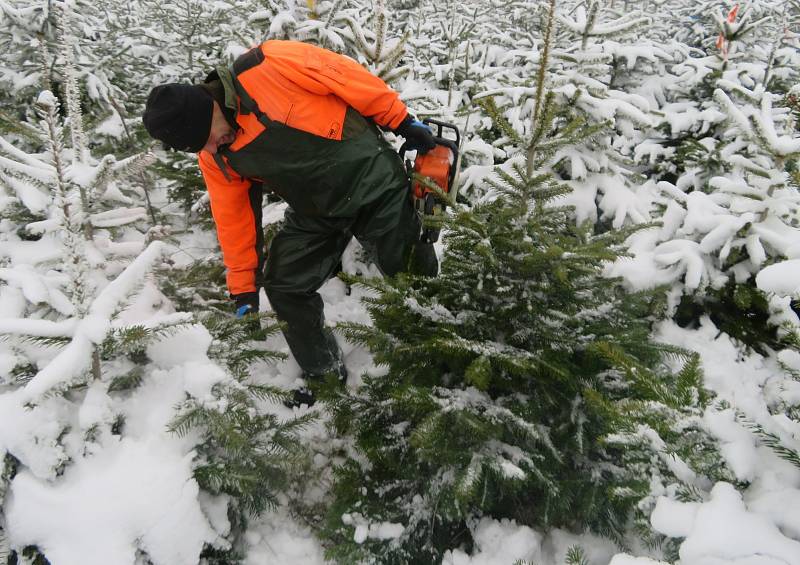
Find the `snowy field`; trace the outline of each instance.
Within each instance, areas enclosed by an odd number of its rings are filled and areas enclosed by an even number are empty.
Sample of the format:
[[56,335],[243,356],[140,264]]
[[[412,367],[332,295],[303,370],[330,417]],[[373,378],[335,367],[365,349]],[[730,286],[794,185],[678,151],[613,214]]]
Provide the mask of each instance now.
[[[134,563],[138,549],[145,551],[156,564],[195,564],[204,543],[222,543],[229,529],[225,501],[201,494],[192,475],[193,436],[179,438],[165,431],[184,395],[210,398],[210,387],[226,376],[205,354],[212,338],[202,326],[194,325],[150,347],[143,382],[129,397],[111,399],[100,383],[90,387],[79,402],[53,410],[46,401],[31,411],[21,406],[19,392],[0,395],[0,446],[17,454],[26,468],[11,481],[4,508],[8,540],[14,547],[39,546],[53,563],[95,565]],[[800,371],[800,354],[791,351],[774,358],[745,353],[707,320],[699,329],[688,330],[666,321],[656,331],[659,340],[700,352],[708,387],[717,394],[718,404],[704,415],[737,479],[751,484],[743,494],[727,483],[714,484],[711,499],[701,504],[659,500],[652,518],[653,528],[670,537],[685,538],[680,549],[681,563],[688,565],[800,565],[800,469],[757,443],[742,421],[753,422],[782,435],[800,439],[800,427],[786,417],[771,415],[768,406],[800,403],[800,383],[788,377],[779,362]],[[505,565],[521,560],[541,565],[562,565],[571,546],[581,546],[590,565],[651,565],[660,562],[643,547],[627,555],[603,538],[557,530],[544,533],[511,522],[485,518],[475,525],[476,550],[470,555],[455,547],[442,561],[447,565]],[[248,544],[245,564],[313,565],[325,563],[321,544],[303,520],[281,507],[251,523],[245,537]],[[369,320],[356,288],[348,295],[343,282],[331,279],[321,290],[329,323]],[[313,451],[313,463],[323,473],[338,442],[325,430],[326,411],[324,404],[315,407],[321,418],[302,433],[303,442]],[[154,322],[174,315],[152,290],[123,312],[121,320]],[[125,438],[105,433],[88,443],[55,438],[65,422],[78,435],[121,414],[126,420]],[[348,387],[358,387],[362,373],[381,374],[367,352],[340,339],[350,377]],[[292,360],[258,367],[255,379],[289,389],[295,385],[300,368]],[[294,412],[277,403],[265,403],[262,408],[286,419]],[[353,259],[354,243],[345,256],[344,267],[350,271],[367,268]],[[74,460],[59,478],[53,477],[54,462],[68,458]],[[268,348],[289,353],[284,339],[278,335],[269,341]],[[181,248],[201,251],[203,239],[184,242]],[[284,205],[274,205],[269,218],[280,217]],[[270,310],[265,299],[261,309]]]
[[[616,541],[583,528],[534,528],[544,511],[522,496],[527,524],[468,508],[460,543],[434,549],[443,565],[800,565],[800,256],[800,4],[795,0],[463,0],[221,0],[214,2],[0,0],[0,382],[0,565],[323,565],[336,544],[363,547],[408,543],[412,520],[367,519],[366,505],[326,520],[342,464],[372,465],[354,435],[337,434],[328,404],[288,409],[271,390],[291,391],[303,382],[280,332],[258,341],[244,339],[223,285],[219,250],[195,158],[151,146],[139,119],[147,92],[157,83],[201,80],[208,70],[266,39],[299,39],[346,53],[392,84],[415,114],[455,122],[462,130],[461,193],[471,208],[511,196],[497,188],[498,170],[518,177],[529,163],[566,190],[554,203],[571,207],[570,226],[586,226],[586,238],[622,233],[626,255],[603,264],[602,274],[619,278],[625,291],[659,291],[667,303],[648,339],[698,354],[709,402],[696,414],[698,392],[670,432],[703,433],[715,446],[704,475],[648,426],[611,437],[651,456],[644,464],[649,491],[636,503],[648,531],[632,518]],[[363,288],[332,278],[321,289],[328,324],[371,324]],[[363,401],[372,377],[389,383],[391,367],[376,364],[370,351],[345,339],[337,334],[347,368],[349,399]],[[209,440],[212,417],[235,412],[248,425],[264,427],[252,445],[218,445]],[[213,474],[243,455],[289,473],[279,482]],[[273,503],[248,522],[246,504],[232,496],[239,481]],[[490,398],[478,379],[436,375],[464,397]],[[379,276],[352,242],[341,262],[346,273]],[[268,231],[282,219],[287,204],[265,202],[263,224]],[[302,421],[290,450],[282,430]],[[497,456],[511,477],[529,472]],[[463,317],[441,305],[429,318]],[[559,329],[558,311],[536,319]],[[203,414],[181,427],[175,423],[193,409]],[[512,298],[530,301],[546,284]],[[492,337],[484,351],[498,351],[503,339]],[[663,364],[678,372],[684,360],[668,358]],[[573,317],[603,317],[601,306]],[[266,362],[257,353],[282,353],[281,360]],[[621,378],[620,366],[610,366],[604,377]],[[436,252],[446,257],[447,230]],[[262,290],[261,313],[272,310]],[[559,250],[565,263],[576,254]]]

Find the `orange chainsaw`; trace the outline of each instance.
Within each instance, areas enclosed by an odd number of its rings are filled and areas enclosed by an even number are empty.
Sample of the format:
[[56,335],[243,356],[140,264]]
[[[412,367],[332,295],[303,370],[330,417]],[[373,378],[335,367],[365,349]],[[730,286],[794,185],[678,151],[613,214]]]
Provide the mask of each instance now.
[[[445,205],[441,198],[428,186],[420,181],[420,177],[426,178],[441,188],[451,201],[455,200],[457,188],[456,181],[459,160],[460,132],[455,125],[428,118],[421,121],[430,127],[437,126],[433,137],[437,145],[425,154],[417,154],[413,161],[405,159],[406,147],[405,142],[399,149],[400,156],[404,159],[409,176],[415,208],[423,218],[440,216],[443,212]],[[439,240],[440,228],[434,227],[425,227],[424,223],[420,239],[424,243],[433,243]],[[444,130],[449,130],[454,137],[444,137]]]

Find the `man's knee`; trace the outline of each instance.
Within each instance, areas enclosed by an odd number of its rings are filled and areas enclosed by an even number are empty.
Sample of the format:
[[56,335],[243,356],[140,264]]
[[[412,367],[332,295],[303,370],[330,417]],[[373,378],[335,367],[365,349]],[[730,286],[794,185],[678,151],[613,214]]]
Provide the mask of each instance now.
[[438,261],[432,244],[427,244],[420,241],[421,222],[409,202],[407,207],[398,213],[402,221],[392,230],[374,240],[379,267],[384,275],[393,276],[401,272],[407,272],[418,275],[429,276],[435,276],[438,272]]

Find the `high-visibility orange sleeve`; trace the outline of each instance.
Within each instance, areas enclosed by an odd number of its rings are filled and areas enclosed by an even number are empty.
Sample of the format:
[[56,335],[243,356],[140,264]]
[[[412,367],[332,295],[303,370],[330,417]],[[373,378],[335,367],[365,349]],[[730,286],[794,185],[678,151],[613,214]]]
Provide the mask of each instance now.
[[364,116],[372,118],[378,125],[394,129],[401,123],[408,113],[407,107],[399,98],[398,93],[392,89],[384,82],[351,58],[305,43],[290,41],[269,40],[261,46],[268,64],[289,81],[311,93],[322,96],[333,94],[341,99]]
[[227,269],[226,278],[228,289],[232,295],[256,291],[256,270],[258,266],[258,258],[256,246],[255,216],[250,203],[248,192],[251,185],[250,181],[243,179],[231,171],[228,180],[214,160],[213,156],[204,150],[199,153],[199,165],[209,194],[212,214],[216,227],[218,239],[223,255],[223,261]]

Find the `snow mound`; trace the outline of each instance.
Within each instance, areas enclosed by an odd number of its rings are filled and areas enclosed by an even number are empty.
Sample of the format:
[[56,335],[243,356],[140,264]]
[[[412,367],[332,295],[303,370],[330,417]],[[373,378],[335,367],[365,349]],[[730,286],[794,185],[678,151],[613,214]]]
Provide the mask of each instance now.
[[53,565],[80,563],[84,565],[134,565],[138,549],[145,552],[154,565],[195,565],[204,544],[215,540],[216,536],[204,515],[198,501],[199,488],[192,476],[191,460],[194,454],[180,455],[168,441],[140,441],[123,439],[92,457],[79,460],[69,466],[63,476],[52,482],[39,479],[25,469],[11,482],[10,496],[5,509],[10,543],[17,547],[36,545],[43,550]]
[[487,518],[483,518],[478,524],[473,533],[477,550],[471,557],[459,549],[446,552],[441,565],[491,565],[499,563],[514,563],[518,560],[540,562],[542,556],[541,551],[542,535],[528,527],[519,525],[512,521],[506,520],[499,521]]
[[792,296],[800,294],[800,259],[792,259],[771,265],[763,269],[756,277],[756,283],[759,289],[766,292],[787,296]]
[[729,483],[721,482],[715,485],[711,493],[711,500],[702,504],[674,502],[662,497],[658,502],[651,518],[652,527],[666,535],[687,537],[680,549],[681,565],[718,565],[724,563],[755,565],[800,565],[800,542],[787,538],[772,521],[766,517],[749,512],[739,492]]

